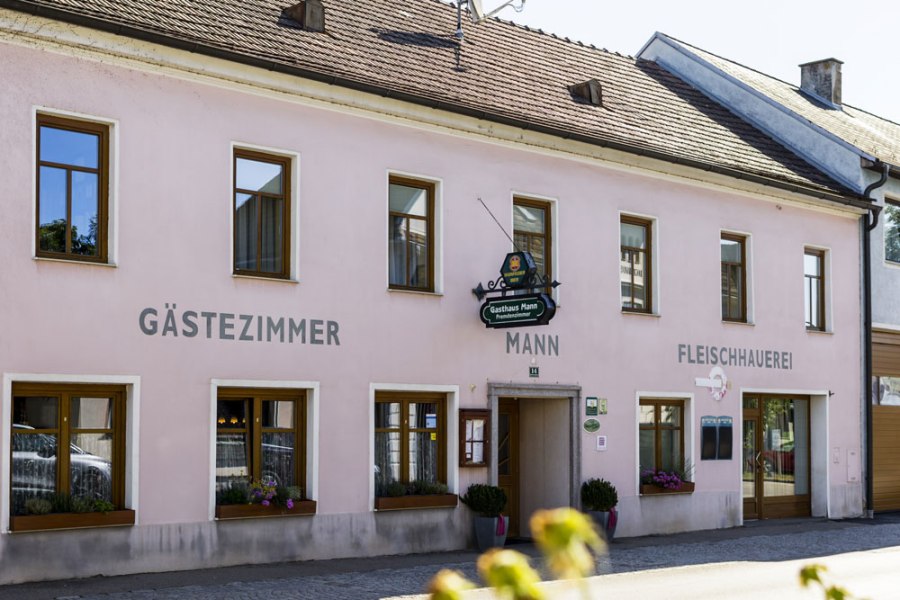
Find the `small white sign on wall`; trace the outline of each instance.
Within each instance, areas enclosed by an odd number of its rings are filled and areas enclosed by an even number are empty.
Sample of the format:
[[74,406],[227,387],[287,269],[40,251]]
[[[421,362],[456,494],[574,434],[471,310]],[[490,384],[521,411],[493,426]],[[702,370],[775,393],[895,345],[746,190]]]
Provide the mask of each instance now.
[[607,436],[597,436],[597,443],[596,450],[604,453],[607,449]]

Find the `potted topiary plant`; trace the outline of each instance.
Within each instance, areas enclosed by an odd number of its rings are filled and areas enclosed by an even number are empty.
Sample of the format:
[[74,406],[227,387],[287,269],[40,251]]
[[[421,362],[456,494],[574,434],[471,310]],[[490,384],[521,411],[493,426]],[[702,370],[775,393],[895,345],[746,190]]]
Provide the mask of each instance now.
[[506,494],[500,487],[484,484],[474,484],[469,486],[465,495],[461,497],[462,502],[477,514],[474,520],[474,527],[476,543],[480,551],[484,551],[490,548],[504,546],[510,517],[500,514],[507,502]]
[[593,478],[583,482],[581,489],[581,499],[583,508],[592,518],[608,541],[613,541],[617,523],[617,514],[616,507],[618,500],[617,490],[612,483],[604,479]]

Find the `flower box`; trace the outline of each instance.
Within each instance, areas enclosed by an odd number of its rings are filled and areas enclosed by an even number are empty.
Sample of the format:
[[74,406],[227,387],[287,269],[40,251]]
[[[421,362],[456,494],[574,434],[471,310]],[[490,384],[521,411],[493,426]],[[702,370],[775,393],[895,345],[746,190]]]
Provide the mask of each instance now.
[[67,513],[53,513],[41,515],[12,516],[10,520],[10,531],[17,532],[53,530],[104,527],[121,526],[132,526],[135,521],[135,511],[130,509],[124,509],[107,512]]
[[458,504],[458,496],[455,494],[435,494],[431,495],[410,495],[394,497],[375,497],[375,510],[380,511],[413,509],[436,508],[455,508]]
[[683,482],[679,489],[671,489],[652,484],[641,484],[640,489],[640,494],[643,495],[678,494],[689,494],[694,492],[695,486],[695,482]]
[[316,501],[310,500],[299,500],[294,502],[294,509],[273,505],[265,506],[258,503],[247,504],[217,505],[215,511],[215,517],[219,520],[253,518],[312,515],[316,513]]

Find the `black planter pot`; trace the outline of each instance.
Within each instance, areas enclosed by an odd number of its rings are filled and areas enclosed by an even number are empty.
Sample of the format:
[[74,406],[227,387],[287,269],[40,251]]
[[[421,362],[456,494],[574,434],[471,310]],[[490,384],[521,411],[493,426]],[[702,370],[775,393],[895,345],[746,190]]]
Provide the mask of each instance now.
[[609,511],[588,511],[588,513],[596,525],[598,529],[605,537],[608,542],[613,541],[617,525],[618,517],[616,508],[614,507]]
[[[477,516],[473,518],[476,543],[479,551],[484,551],[491,548],[504,546],[508,530],[509,520],[509,516],[497,517],[483,517]],[[504,519],[503,533],[500,535],[497,534],[499,518]]]

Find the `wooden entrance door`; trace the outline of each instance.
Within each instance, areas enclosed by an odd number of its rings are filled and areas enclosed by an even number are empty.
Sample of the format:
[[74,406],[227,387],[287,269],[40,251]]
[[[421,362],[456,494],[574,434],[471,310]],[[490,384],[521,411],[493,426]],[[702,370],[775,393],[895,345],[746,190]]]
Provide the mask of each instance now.
[[498,486],[502,488],[507,496],[507,505],[502,514],[509,516],[509,526],[508,537],[516,537],[520,534],[519,519],[519,405],[517,398],[501,398],[499,403],[497,456],[498,466]]
[[742,462],[744,510],[744,519],[758,519],[810,516],[810,452],[809,397],[798,397],[752,395],[743,397],[743,458]]

